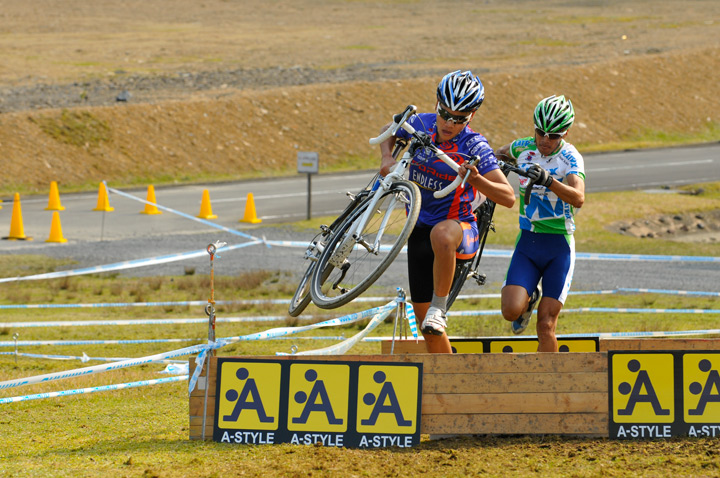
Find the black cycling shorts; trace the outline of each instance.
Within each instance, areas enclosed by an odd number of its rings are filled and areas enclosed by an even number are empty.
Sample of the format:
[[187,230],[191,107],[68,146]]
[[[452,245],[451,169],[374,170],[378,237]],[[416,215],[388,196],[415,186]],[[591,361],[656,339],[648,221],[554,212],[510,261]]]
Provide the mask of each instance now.
[[[413,230],[408,240],[407,246],[408,264],[408,278],[411,301],[417,303],[431,303],[434,290],[433,270],[434,254],[431,243],[430,236],[432,229],[430,226],[416,226]],[[456,265],[462,264],[472,259],[475,255],[474,253],[465,259],[456,258]]]

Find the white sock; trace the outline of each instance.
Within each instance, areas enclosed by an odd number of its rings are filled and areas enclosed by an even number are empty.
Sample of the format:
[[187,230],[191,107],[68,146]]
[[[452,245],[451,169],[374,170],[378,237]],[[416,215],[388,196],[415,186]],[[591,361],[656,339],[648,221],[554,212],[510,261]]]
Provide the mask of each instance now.
[[445,314],[447,310],[447,302],[448,296],[440,297],[434,294],[433,292],[433,295],[431,303],[431,307],[435,307],[441,310],[443,314]]

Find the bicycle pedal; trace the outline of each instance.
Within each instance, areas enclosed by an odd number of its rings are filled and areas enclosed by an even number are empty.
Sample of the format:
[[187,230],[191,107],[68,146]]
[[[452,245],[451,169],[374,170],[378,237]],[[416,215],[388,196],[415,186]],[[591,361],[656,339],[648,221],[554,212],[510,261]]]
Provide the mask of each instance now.
[[472,274],[475,280],[479,286],[484,286],[486,282],[487,278],[486,274],[481,274],[476,272]]

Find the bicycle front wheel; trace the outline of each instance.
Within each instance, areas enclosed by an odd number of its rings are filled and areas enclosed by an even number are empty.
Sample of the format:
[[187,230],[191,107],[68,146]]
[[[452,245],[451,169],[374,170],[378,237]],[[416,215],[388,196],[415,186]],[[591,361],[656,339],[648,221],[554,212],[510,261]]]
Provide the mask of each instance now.
[[410,181],[402,180],[393,184],[388,191],[383,192],[374,210],[370,215],[365,226],[358,235],[352,236],[370,203],[370,199],[366,201],[333,233],[315,268],[310,289],[312,300],[319,308],[330,309],[346,304],[358,296],[374,283],[390,265],[405,245],[418,217],[420,209],[420,193],[418,187]]

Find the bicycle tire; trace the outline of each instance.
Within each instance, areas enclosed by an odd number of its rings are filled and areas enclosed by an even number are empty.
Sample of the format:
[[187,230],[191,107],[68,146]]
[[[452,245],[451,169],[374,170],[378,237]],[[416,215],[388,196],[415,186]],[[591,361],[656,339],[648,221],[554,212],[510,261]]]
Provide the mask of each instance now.
[[[290,302],[288,309],[288,314],[293,317],[300,315],[312,301],[310,290],[311,279],[317,262],[316,258],[307,267]],[[376,174],[366,188],[362,190],[353,197],[351,202],[333,222],[330,226],[329,226],[311,242],[311,246],[314,243],[327,241],[327,237],[331,235],[333,230],[340,224],[345,221],[362,202],[366,200],[371,191],[370,189],[377,179],[380,174]]]
[[489,232],[492,227],[492,220],[496,204],[489,199],[475,210],[478,222],[479,242],[479,247],[477,252],[472,259],[457,264],[447,302],[447,310],[449,310],[459,294],[462,290],[467,279],[472,273],[477,272],[479,265]]
[[[404,246],[415,225],[420,209],[420,191],[413,182],[402,180],[394,183],[388,191],[383,192],[377,207],[378,211],[370,217],[363,231],[363,238],[367,243],[374,244],[380,224],[385,216],[389,214],[390,219],[384,229],[380,246],[376,255],[353,241],[340,266],[336,253],[355,223],[359,220],[369,205],[370,201],[363,202],[344,223],[332,234],[314,270],[310,291],[313,303],[319,308],[332,309],[346,304],[361,294],[376,281],[395,259]],[[401,229],[394,238],[389,231]],[[336,261],[335,266],[330,261]]]
[[312,262],[307,268],[301,279],[301,280],[290,302],[288,310],[288,314],[293,317],[299,316],[311,302],[312,298],[310,294],[310,284],[312,276],[316,263],[317,262]]

